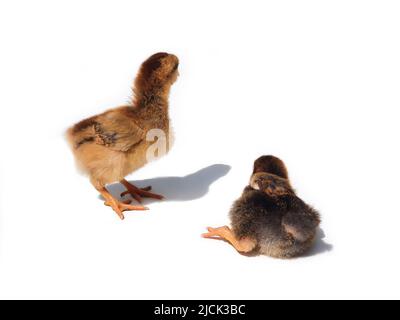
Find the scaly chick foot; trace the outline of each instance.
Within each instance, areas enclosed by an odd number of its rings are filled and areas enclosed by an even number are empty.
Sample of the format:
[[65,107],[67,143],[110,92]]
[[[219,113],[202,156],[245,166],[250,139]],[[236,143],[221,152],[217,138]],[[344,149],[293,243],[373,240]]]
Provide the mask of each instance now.
[[165,198],[161,195],[149,192],[151,190],[151,186],[149,186],[145,188],[139,188],[131,184],[125,180],[121,181],[121,182],[125,187],[128,190],[122,193],[121,192],[121,197],[125,197],[123,196],[130,194],[134,199],[140,203],[142,202],[142,197],[152,198],[160,200],[164,199]]
[[210,228],[212,227],[207,228],[209,232],[202,235],[203,239],[204,238],[219,240],[224,240],[230,243],[237,251],[242,253],[246,253],[250,252],[256,248],[257,242],[255,239],[247,238],[237,239],[231,230],[228,226],[217,228]]
[[229,234],[231,232],[228,226],[224,226],[224,227],[215,228],[209,227],[207,228],[208,232],[208,233],[201,234],[203,238],[214,239],[225,240],[228,233]]
[[106,200],[104,204],[111,207],[117,214],[120,218],[122,220],[124,219],[124,215],[123,213],[124,211],[128,211],[139,210],[139,211],[148,210],[148,208],[141,206],[134,206],[130,205],[130,201],[119,202],[111,195],[105,187],[98,187],[97,189],[101,194],[104,198]]
[[135,206],[131,205],[126,202],[120,202],[116,201],[112,202],[107,202],[107,200],[104,204],[107,206],[110,206],[117,214],[120,218],[122,220],[124,220],[124,216],[123,212],[128,211],[141,211],[148,210],[148,208],[143,206]]

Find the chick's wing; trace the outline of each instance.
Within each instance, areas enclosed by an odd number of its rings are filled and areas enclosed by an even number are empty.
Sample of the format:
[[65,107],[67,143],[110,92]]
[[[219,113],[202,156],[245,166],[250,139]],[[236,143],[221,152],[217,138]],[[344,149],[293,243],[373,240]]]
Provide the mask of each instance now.
[[127,151],[145,138],[145,131],[130,117],[128,117],[122,113],[116,112],[113,111],[105,114],[98,118],[94,126],[95,134],[95,142],[116,151]]

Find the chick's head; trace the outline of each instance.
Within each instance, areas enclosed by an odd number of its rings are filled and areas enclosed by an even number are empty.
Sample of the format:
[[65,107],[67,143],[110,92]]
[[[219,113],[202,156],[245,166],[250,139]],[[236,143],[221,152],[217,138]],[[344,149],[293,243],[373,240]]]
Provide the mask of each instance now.
[[171,86],[176,80],[179,74],[178,72],[179,60],[175,55],[162,52],[154,54],[150,57],[142,64],[137,78],[136,85],[138,88],[143,90],[160,89]]
[[280,159],[274,156],[270,155],[266,156],[262,156],[255,161],[254,164],[253,174],[261,172],[274,174],[275,175],[285,179],[288,179],[288,172],[285,163]]
[[273,174],[262,172],[257,173],[253,174],[250,180],[250,185],[253,189],[262,191],[271,197],[277,197],[287,195],[294,194],[292,189],[288,180]]

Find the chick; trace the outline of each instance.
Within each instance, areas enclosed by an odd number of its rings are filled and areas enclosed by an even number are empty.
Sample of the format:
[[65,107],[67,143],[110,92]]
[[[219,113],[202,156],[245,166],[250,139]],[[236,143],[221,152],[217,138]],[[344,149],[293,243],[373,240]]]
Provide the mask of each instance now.
[[208,228],[209,233],[203,234],[203,238],[221,239],[230,242],[236,250],[242,253],[249,253],[262,254],[277,258],[291,258],[302,254],[311,247],[316,234],[316,230],[320,223],[319,213],[301,200],[292,188],[288,178],[288,172],[282,160],[272,156],[263,156],[255,161],[253,173],[249,184],[244,190],[242,195],[233,205],[230,214],[232,229],[226,226],[219,228]]
[[[133,89],[134,97],[130,104],[110,110],[82,121],[67,130],[67,138],[72,150],[79,168],[90,177],[91,183],[106,200],[105,204],[113,209],[121,219],[124,219],[123,212],[133,210],[147,210],[147,207],[130,205],[130,201],[122,202],[114,198],[106,188],[106,185],[116,182],[121,182],[127,190],[121,196],[129,194],[140,203],[143,197],[162,199],[161,195],[150,193],[151,187],[141,189],[129,183],[124,177],[142,167],[150,160],[148,151],[156,136],[158,142],[165,142],[165,148],[159,148],[168,152],[172,138],[168,110],[169,106],[168,102],[171,85],[177,80],[179,61],[175,55],[164,53],[158,53],[153,55],[142,64],[135,80]],[[163,153],[158,150],[158,158]],[[162,133],[157,136],[154,132]]]

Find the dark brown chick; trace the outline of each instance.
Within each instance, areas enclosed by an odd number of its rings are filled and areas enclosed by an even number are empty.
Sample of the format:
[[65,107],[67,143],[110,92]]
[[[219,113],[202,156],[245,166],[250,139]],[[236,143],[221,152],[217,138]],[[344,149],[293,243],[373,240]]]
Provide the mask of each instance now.
[[134,98],[131,104],[110,110],[82,121],[75,125],[67,131],[67,138],[79,167],[84,173],[88,174],[93,185],[102,195],[106,200],[105,204],[112,207],[121,219],[125,219],[122,212],[132,210],[147,210],[142,206],[133,206],[126,202],[122,202],[114,198],[106,189],[106,185],[116,182],[120,182],[126,187],[127,191],[121,195],[130,194],[140,203],[142,197],[150,197],[160,199],[164,197],[149,192],[151,187],[140,189],[128,183],[124,178],[129,174],[142,167],[152,159],[160,157],[170,149],[172,141],[172,137],[168,112],[168,99],[171,86],[177,80],[179,60],[175,55],[164,53],[157,53],[150,57],[142,64],[134,83]]
[[288,179],[288,174],[285,164],[278,158],[271,156],[263,156],[255,161],[253,173],[251,177],[249,186],[245,188],[241,197],[234,203],[230,213],[232,227],[208,228],[209,233],[202,235],[206,238],[215,238],[229,241],[240,253],[251,253],[262,254],[278,258],[291,258],[302,254],[312,246],[320,220],[318,212],[298,198]]

